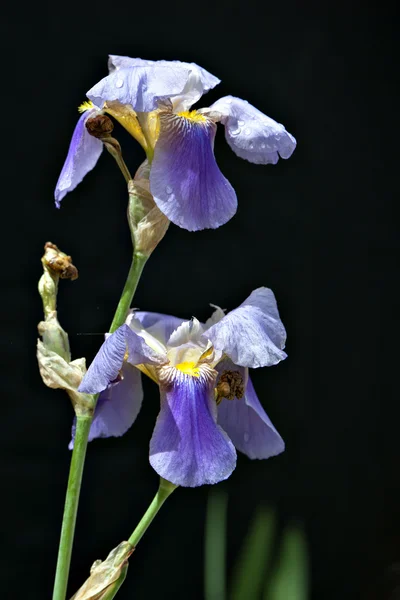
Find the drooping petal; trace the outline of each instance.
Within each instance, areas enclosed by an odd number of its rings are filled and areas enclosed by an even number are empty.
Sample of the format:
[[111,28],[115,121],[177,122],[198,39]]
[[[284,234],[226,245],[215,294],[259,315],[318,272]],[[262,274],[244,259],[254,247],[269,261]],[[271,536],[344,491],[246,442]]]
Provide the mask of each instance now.
[[[143,397],[143,393],[141,379],[141,374],[139,370],[125,362],[122,367],[121,372],[121,380],[111,385],[99,395],[94,417],[89,434],[89,442],[96,438],[109,437],[117,437],[123,435],[131,426],[135,420],[140,410]],[[75,421],[74,423],[72,437],[69,447],[72,450],[75,434]]]
[[166,361],[166,356],[158,353],[151,349],[142,338],[131,330],[125,323],[105,340],[90,366],[77,391],[93,394],[98,393],[106,389],[108,385],[117,379],[124,360],[125,355],[128,348],[128,361],[132,364],[140,364],[145,363],[154,364],[161,364]]
[[[87,96],[98,108],[103,108],[105,102],[118,101],[125,105],[130,105],[137,112],[150,112],[156,109],[160,100],[170,99],[177,110],[186,110],[201,97],[207,87],[213,87],[212,76],[206,72],[207,76],[203,75],[202,71],[197,66],[177,61],[161,61],[148,65],[143,63],[126,66],[128,62],[122,61],[123,66],[119,66],[87,92]],[[183,99],[184,105],[180,106]]]
[[236,453],[233,445],[226,434],[216,423],[216,406],[213,394],[215,379],[214,371],[203,365],[201,377],[193,377],[170,367],[171,373],[169,384],[161,387],[161,408],[150,444],[150,463],[159,475],[177,485],[192,487],[208,484],[213,484],[228,478],[236,466]]
[[286,333],[278,312],[275,298],[273,292],[267,288],[259,288],[253,292],[239,307],[229,313],[217,323],[208,329],[203,335],[203,339],[207,338],[213,343],[214,347],[229,356],[236,365],[254,368],[274,365],[286,358],[286,354],[283,350],[286,339]]
[[159,116],[160,120],[160,133],[156,146],[150,176],[150,190],[158,207],[173,223],[190,231],[212,228],[216,228],[227,222],[235,213],[237,208],[237,198],[234,190],[217,166],[213,151],[213,145],[216,127],[214,123],[203,117],[199,120],[173,114],[167,111],[162,111]]
[[240,400],[236,397],[232,400],[223,399],[218,407],[218,422],[230,437],[236,448],[252,459],[265,459],[276,455],[284,451],[285,445],[281,437],[275,428],[259,401],[248,373],[243,373],[249,369],[238,367],[229,360],[225,360],[216,367],[221,374],[225,370],[239,371],[247,382],[244,396]]
[[180,318],[169,315],[151,312],[141,311],[134,311],[133,317],[137,319],[145,330],[163,344],[165,345],[173,331],[181,325],[184,320]]
[[98,111],[96,108],[83,113],[79,119],[73,134],[66,159],[64,164],[55,189],[55,202],[58,209],[60,207],[60,203],[67,193],[75,189],[89,171],[93,169],[99,158],[103,148],[103,143],[98,139],[90,135],[87,130],[85,124],[87,119],[93,117]]
[[228,143],[234,152],[240,157],[256,164],[276,164],[280,156],[285,159],[290,157],[296,146],[296,139],[286,131],[285,127],[264,114],[246,101],[232,96],[228,96],[220,99],[211,106],[210,110],[219,112],[223,115],[221,120],[225,127],[225,135]]
[[181,93],[182,98],[169,96],[173,100],[174,110],[186,110],[199,100],[202,95],[220,83],[220,80],[203,68],[193,63],[189,63],[178,61],[167,61],[163,60],[157,61],[146,60],[138,58],[133,58],[122,56],[110,55],[108,63],[110,73],[123,68],[142,66],[152,67],[157,66],[180,68],[191,72],[184,88]]

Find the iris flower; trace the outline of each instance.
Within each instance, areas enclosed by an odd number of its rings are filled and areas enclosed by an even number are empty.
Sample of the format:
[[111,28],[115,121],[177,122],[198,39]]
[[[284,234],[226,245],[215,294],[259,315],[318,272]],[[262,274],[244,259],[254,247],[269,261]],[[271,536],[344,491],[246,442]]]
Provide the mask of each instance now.
[[101,392],[89,438],[123,435],[131,425],[139,412],[142,399],[140,371],[146,374],[160,386],[161,407],[150,443],[150,463],[159,475],[177,485],[192,487],[216,483],[229,477],[236,465],[236,448],[252,459],[265,459],[284,451],[284,442],[267,415],[258,399],[248,372],[252,368],[275,365],[287,357],[283,350],[286,337],[285,329],[280,319],[274,295],[268,288],[258,288],[239,307],[227,314],[218,307],[204,326],[195,318],[187,321],[171,316],[147,312],[133,312],[123,326],[107,337],[81,383],[79,391],[93,394]]
[[192,106],[208,91],[216,86],[220,80],[196,64],[176,61],[153,61],[110,55],[109,64],[110,73],[87,92],[88,100],[80,107],[83,112],[75,129],[67,157],[56,187],[55,196],[57,207],[68,192],[75,188],[95,165],[102,151],[102,142],[90,136],[85,127],[86,120],[102,112],[108,113],[123,125],[144,148],[151,163],[150,190],[159,209],[175,224],[190,231],[218,227],[228,221],[237,211],[237,199],[234,189],[221,172],[214,158],[214,142],[218,121],[224,125],[226,140],[234,152],[240,157],[257,164],[277,164],[279,156],[289,158],[295,149],[296,140],[283,126],[262,113],[246,101],[232,96],[222,97],[208,108],[191,110]]

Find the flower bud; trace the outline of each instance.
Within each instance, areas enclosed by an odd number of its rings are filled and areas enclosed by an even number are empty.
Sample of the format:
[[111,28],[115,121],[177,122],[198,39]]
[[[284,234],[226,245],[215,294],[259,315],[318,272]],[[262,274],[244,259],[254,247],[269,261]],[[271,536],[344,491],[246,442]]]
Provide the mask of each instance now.
[[128,186],[129,197],[128,212],[128,219],[135,251],[144,255],[149,256],[164,236],[168,228],[170,222],[166,216],[161,212],[155,203],[149,189],[149,167],[146,160],[138,170],[133,180],[129,181]]
[[98,560],[93,564],[90,572],[90,576],[77,592],[70,600],[107,600],[113,598],[117,591],[124,581],[128,567],[128,560],[134,549],[130,542],[124,541],[111,551],[105,561]]

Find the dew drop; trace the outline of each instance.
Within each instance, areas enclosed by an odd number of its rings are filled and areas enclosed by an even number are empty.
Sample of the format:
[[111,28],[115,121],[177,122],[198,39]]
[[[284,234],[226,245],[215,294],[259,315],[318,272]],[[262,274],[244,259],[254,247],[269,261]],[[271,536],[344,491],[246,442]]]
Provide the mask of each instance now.
[[117,79],[115,85],[117,88],[121,88],[122,87],[124,83],[123,79]]
[[244,124],[244,121],[243,120],[239,120],[238,123],[238,124],[241,128]]
[[171,187],[169,186],[168,185],[165,189],[165,190],[168,195],[172,194],[172,190],[173,191]]
[[251,134],[251,130],[248,128],[247,127],[244,131],[244,134],[247,136]]
[[229,105],[230,104],[232,103],[232,99],[231,98],[227,98],[226,101]]
[[266,144],[265,143],[261,143],[261,149],[265,149],[266,148]]
[[248,432],[246,431],[244,434],[244,442],[247,443],[249,442],[250,436]]
[[254,148],[254,144],[252,141],[249,145],[250,150],[253,150]]
[[241,128],[239,126],[237,129],[229,131],[232,136],[236,136],[241,132]]

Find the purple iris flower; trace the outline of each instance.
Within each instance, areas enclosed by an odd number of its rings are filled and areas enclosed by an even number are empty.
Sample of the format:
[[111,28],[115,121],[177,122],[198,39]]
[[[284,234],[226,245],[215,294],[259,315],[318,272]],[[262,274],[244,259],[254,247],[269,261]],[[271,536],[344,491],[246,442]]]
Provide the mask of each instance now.
[[236,448],[251,458],[265,459],[284,451],[284,442],[267,415],[258,399],[248,373],[250,368],[275,365],[285,358],[284,347],[286,336],[272,291],[266,288],[258,288],[237,308],[225,315],[219,307],[204,325],[194,318],[188,321],[157,313],[133,312],[124,325],[106,339],[91,365],[78,390],[88,393],[101,393],[90,433],[90,438],[122,435],[132,424],[140,409],[142,398],[139,370],[152,378],[160,387],[161,407],[150,443],[150,463],[159,475],[177,485],[193,487],[205,484],[214,484],[229,477],[236,465]]
[[[151,61],[128,57],[110,56],[109,65],[110,73],[86,93],[93,110],[105,112],[116,118],[143,146],[151,163],[150,190],[159,209],[175,224],[191,231],[207,228],[216,228],[228,221],[236,213],[237,201],[234,189],[221,172],[214,158],[214,140],[218,121],[224,125],[227,142],[238,156],[258,164],[277,164],[279,157],[289,158],[295,149],[296,140],[283,126],[259,111],[245,100],[230,96],[223,97],[206,109],[191,110],[192,105],[205,93],[216,86],[221,81],[196,64],[176,61]],[[72,140],[68,156],[55,190],[57,205],[68,191],[72,190],[93,167],[100,154],[99,141],[90,145],[79,140],[88,138],[81,117]]]

